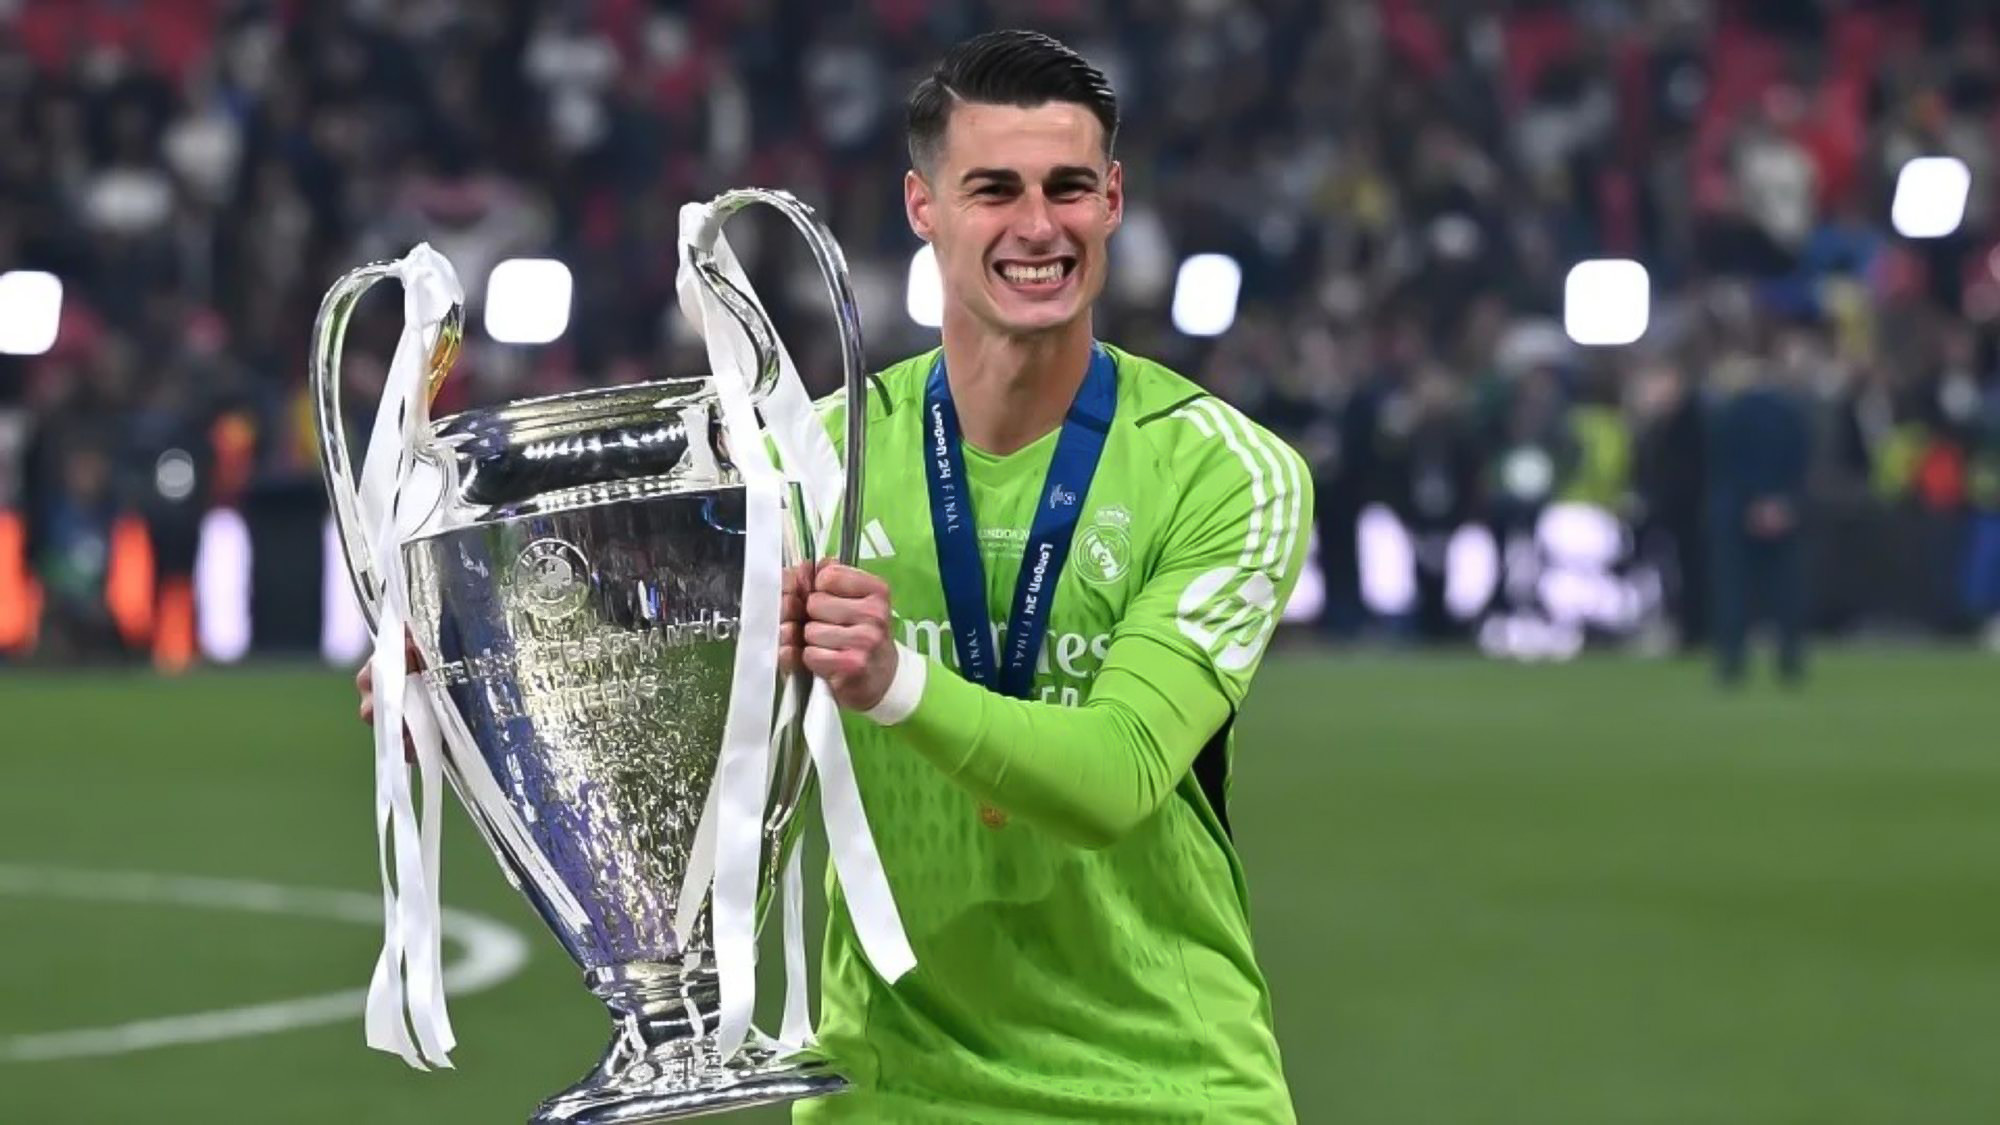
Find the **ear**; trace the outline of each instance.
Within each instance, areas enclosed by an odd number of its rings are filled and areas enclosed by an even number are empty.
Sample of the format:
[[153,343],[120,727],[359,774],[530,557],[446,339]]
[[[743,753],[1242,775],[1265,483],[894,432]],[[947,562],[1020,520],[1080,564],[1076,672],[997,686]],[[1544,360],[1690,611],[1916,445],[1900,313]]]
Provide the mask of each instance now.
[[930,187],[919,172],[913,169],[906,172],[904,184],[904,195],[907,220],[913,232],[920,238],[927,242],[931,241],[933,229],[932,224],[932,209],[934,202]]
[[1122,177],[1122,164],[1114,159],[1108,168],[1105,184],[1105,194],[1107,205],[1107,217],[1110,231],[1115,232],[1122,224],[1124,201]]

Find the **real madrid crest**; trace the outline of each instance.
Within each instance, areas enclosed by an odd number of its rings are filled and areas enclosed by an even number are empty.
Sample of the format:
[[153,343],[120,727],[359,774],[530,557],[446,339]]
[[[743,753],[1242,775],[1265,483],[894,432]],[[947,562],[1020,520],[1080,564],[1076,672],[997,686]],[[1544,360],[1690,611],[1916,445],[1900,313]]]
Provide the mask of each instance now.
[[540,619],[551,620],[566,616],[580,607],[588,595],[587,562],[575,546],[561,540],[551,538],[534,541],[522,550],[513,567],[513,580],[518,604],[530,614]]
[[1085,581],[1100,584],[1115,582],[1128,572],[1131,557],[1130,516],[1122,507],[1108,506],[1097,510],[1092,523],[1079,533],[1070,563]]

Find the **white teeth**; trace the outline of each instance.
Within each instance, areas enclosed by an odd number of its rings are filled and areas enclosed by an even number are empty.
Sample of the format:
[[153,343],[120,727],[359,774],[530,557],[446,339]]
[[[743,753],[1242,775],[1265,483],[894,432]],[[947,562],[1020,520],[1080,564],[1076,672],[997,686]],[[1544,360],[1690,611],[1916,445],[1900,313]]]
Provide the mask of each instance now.
[[1063,268],[1060,262],[1038,267],[1006,266],[1002,267],[1003,276],[1012,283],[1029,283],[1059,280],[1063,275]]

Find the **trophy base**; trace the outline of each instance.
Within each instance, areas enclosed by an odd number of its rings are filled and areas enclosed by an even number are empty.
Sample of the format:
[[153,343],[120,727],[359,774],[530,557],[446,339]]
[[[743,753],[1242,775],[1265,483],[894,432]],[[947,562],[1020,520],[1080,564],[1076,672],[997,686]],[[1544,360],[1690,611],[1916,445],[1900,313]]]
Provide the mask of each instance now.
[[617,1073],[606,1074],[604,1066],[583,1082],[541,1104],[529,1125],[648,1125],[839,1093],[849,1084],[822,1062],[813,1059],[787,1060],[766,1048],[747,1044],[730,1063],[700,1065],[696,1058],[634,1060]]
[[705,958],[684,966],[637,963],[593,969],[585,975],[590,989],[609,1006],[617,1032],[598,1065],[582,1081],[542,1103],[529,1125],[647,1125],[839,1093],[849,1084],[823,1060],[810,1054],[786,1054],[776,1045],[753,1037],[730,1060],[722,1060],[713,1040],[719,995],[713,966]]

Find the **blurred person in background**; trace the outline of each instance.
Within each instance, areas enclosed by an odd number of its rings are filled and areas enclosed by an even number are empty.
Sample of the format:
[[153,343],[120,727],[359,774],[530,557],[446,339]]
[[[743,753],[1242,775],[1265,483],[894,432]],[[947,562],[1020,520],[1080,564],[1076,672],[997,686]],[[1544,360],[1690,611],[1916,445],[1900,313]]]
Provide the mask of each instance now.
[[1339,340],[1328,328],[1316,326],[1300,333],[1298,356],[1286,366],[1284,406],[1269,423],[1301,453],[1312,470],[1316,505],[1312,520],[1319,536],[1318,556],[1326,594],[1319,625],[1327,635],[1349,639],[1361,629],[1366,613],[1362,600],[1357,529],[1367,498],[1367,483],[1375,476],[1376,447],[1372,396],[1363,393],[1358,381],[1352,342]]
[[1798,687],[1806,676],[1804,531],[1806,491],[1813,440],[1809,406],[1802,396],[1816,360],[1813,331],[1801,324],[1781,327],[1776,361],[1740,354],[1725,355],[1715,376],[1720,396],[1710,428],[1707,456],[1709,533],[1713,557],[1715,664],[1717,682],[1733,689],[1745,676],[1750,631],[1757,620],[1767,617],[1775,635],[1777,672],[1785,685]]
[[41,486],[42,501],[31,514],[28,550],[34,575],[43,591],[42,656],[53,661],[101,662],[122,656],[127,651],[107,598],[112,575],[115,523],[119,509],[113,481],[114,462],[101,437],[72,434],[59,446],[44,449],[38,460],[53,469],[54,483]]
[[1639,551],[1661,576],[1667,616],[1674,628],[1674,643],[1683,650],[1705,645],[1708,625],[1708,547],[1704,515],[1706,439],[1706,410],[1700,394],[1679,365],[1664,359],[1646,363],[1635,372],[1632,390],[1636,440],[1633,487],[1637,511],[1633,512]]
[[1963,587],[1966,610],[1983,630],[1986,647],[2000,652],[2000,380],[1989,382],[1983,395],[1968,484],[1969,528]]
[[143,406],[133,414],[127,439],[129,460],[138,470],[132,483],[133,505],[151,543],[153,565],[151,630],[156,663],[168,672],[186,667],[194,659],[195,635],[194,577],[207,496],[215,458],[207,419],[202,416],[184,368],[168,367],[147,394]]
[[1398,409],[1404,413],[1384,454],[1386,474],[1393,485],[1389,504],[1408,531],[1414,557],[1416,599],[1414,629],[1424,643],[1441,643],[1460,638],[1463,631],[1447,606],[1450,549],[1455,533],[1478,514],[1481,467],[1478,446],[1462,412],[1460,388],[1450,371],[1433,364],[1415,373],[1408,398]]
[[1490,609],[1498,613],[1535,612],[1541,601],[1542,545],[1537,535],[1542,513],[1559,498],[1575,475],[1582,454],[1569,422],[1570,398],[1562,371],[1552,364],[1542,363],[1528,367],[1493,390],[1488,405],[1484,474],[1487,501],[1485,517],[1502,560],[1502,579],[1494,591]]

